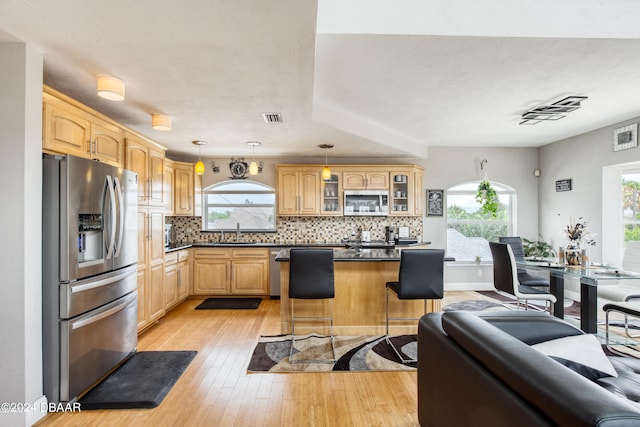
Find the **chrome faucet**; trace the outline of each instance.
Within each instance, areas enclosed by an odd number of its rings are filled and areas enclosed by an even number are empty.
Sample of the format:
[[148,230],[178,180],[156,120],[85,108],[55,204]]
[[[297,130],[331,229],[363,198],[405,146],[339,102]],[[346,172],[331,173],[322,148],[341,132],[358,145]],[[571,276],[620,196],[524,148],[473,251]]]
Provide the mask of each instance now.
[[236,242],[239,242],[240,240],[240,233],[241,235],[240,228],[240,224],[241,223],[237,222],[236,235]]
[[225,239],[225,234],[224,230],[221,230],[221,235],[220,240],[222,243]]

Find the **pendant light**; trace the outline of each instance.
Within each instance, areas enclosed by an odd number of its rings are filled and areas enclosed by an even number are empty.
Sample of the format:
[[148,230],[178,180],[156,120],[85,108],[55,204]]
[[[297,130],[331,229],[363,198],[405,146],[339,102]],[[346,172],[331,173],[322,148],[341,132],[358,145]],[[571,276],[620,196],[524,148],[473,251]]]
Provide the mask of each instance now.
[[331,178],[331,171],[328,165],[327,150],[332,148],[335,146],[332,144],[321,144],[317,146],[325,150],[325,166],[322,170],[322,179],[326,181],[330,180]]
[[121,101],[125,99],[125,85],[124,81],[116,77],[101,74],[97,76],[97,94],[102,98],[114,101]]
[[255,160],[255,146],[261,146],[261,142],[255,141],[248,141],[250,142],[246,142],[246,144],[252,146],[252,160],[249,166],[249,174],[252,175],[257,175],[259,172],[259,168],[257,163]]
[[207,141],[195,140],[191,143],[198,146],[199,155],[199,159],[198,161],[195,165],[195,173],[198,175],[203,175],[205,172],[205,166],[201,159],[201,151],[200,147],[207,144]]

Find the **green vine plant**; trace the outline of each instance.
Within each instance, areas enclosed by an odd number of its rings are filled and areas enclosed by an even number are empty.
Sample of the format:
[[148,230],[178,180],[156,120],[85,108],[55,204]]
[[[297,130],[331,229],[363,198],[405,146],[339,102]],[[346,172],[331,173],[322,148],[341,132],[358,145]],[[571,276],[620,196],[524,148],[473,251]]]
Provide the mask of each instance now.
[[493,188],[488,180],[486,179],[480,182],[475,199],[477,202],[481,204],[481,212],[485,214],[490,214],[491,216],[496,217],[499,204],[499,199],[497,193]]

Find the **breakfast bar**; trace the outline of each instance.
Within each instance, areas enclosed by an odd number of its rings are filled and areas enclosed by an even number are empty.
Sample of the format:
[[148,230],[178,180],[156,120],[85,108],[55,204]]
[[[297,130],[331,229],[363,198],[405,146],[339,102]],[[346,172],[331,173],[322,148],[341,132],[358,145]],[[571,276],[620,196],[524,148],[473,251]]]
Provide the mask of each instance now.
[[[412,250],[408,248],[400,249],[396,248],[385,249],[334,249],[334,274],[335,296],[333,300],[334,335],[383,335],[385,331],[385,314],[386,282],[398,280],[401,250]],[[283,249],[275,259],[280,262],[281,308],[281,334],[291,334],[291,310],[288,296],[289,280],[289,249]],[[390,317],[418,318],[424,314],[424,300],[399,300],[394,296],[390,296]],[[308,315],[328,315],[330,303],[326,300],[296,300],[296,313],[302,310]],[[404,322],[394,322],[391,333],[395,335],[401,334],[416,333],[417,321],[408,320]],[[300,325],[296,324],[296,331],[307,333],[329,331],[327,326],[320,324]],[[427,305],[427,313],[440,311],[440,300],[428,300]]]

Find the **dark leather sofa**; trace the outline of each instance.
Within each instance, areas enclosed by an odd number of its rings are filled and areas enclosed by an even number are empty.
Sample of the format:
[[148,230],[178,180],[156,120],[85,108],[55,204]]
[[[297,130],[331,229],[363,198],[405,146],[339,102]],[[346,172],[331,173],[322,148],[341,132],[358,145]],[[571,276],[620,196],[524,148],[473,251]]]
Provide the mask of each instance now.
[[546,340],[583,333],[578,329],[559,319],[540,313],[523,311],[505,312],[483,315],[460,311],[428,314],[420,319],[418,331],[418,415],[421,426],[490,426],[494,427],[555,426],[640,426],[640,406],[625,397],[625,393],[633,393],[629,388],[640,389],[637,372],[630,368],[625,375],[624,360],[612,364],[620,375],[614,378],[618,384],[600,385],[580,375],[529,346]]

